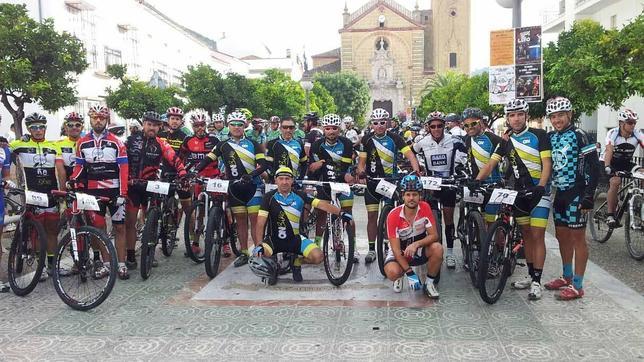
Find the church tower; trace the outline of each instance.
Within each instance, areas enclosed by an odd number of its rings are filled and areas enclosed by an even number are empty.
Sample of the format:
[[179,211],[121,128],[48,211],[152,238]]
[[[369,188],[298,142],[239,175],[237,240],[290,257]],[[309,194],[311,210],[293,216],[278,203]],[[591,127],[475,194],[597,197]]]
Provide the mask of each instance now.
[[[433,26],[431,39],[427,38],[425,40],[426,49],[433,48],[433,67],[437,73],[441,74],[447,71],[457,71],[468,74],[470,66],[470,56],[469,52],[470,46],[470,0],[432,0],[431,7]],[[433,46],[428,46],[429,41],[433,42]]]

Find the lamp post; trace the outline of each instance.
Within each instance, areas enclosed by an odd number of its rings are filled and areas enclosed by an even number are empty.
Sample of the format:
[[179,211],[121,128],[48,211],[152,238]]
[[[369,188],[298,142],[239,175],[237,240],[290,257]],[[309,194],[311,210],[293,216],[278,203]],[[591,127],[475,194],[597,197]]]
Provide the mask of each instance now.
[[305,91],[306,107],[307,114],[310,111],[309,94],[313,87],[313,83],[311,81],[307,80],[303,80],[299,82],[301,86]]
[[521,4],[522,0],[497,0],[497,3],[501,6],[505,8],[511,8],[513,11],[512,23],[512,27],[516,28],[521,26]]

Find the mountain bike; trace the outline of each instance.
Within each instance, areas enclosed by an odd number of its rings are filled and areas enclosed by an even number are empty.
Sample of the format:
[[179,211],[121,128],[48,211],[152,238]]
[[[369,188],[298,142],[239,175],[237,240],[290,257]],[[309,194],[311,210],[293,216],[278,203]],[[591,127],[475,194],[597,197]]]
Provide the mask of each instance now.
[[620,171],[616,172],[616,176],[625,179],[631,180],[619,191],[620,195],[617,209],[615,213],[616,220],[620,220],[624,215],[624,222],[625,242],[627,250],[631,257],[637,260],[644,260],[644,191],[640,186],[641,180],[644,180],[644,174],[640,167],[636,167],[630,172]]
[[483,241],[487,236],[487,227],[483,216],[481,210],[484,204],[487,188],[481,188],[471,191],[468,188],[461,185],[457,190],[461,201],[458,206],[459,210],[459,215],[456,230],[456,235],[461,244],[464,268],[468,270],[469,275],[473,286],[478,288],[478,267],[479,255]]
[[398,183],[407,173],[403,173],[394,177],[376,178],[367,177],[367,180],[372,182],[379,181],[374,191],[384,196],[380,201],[379,207],[380,211],[378,215],[377,224],[376,252],[378,265],[380,271],[383,276],[386,276],[384,269],[384,263],[389,250],[389,241],[387,233],[387,218],[390,212],[396,207],[402,203],[401,195],[398,189]]

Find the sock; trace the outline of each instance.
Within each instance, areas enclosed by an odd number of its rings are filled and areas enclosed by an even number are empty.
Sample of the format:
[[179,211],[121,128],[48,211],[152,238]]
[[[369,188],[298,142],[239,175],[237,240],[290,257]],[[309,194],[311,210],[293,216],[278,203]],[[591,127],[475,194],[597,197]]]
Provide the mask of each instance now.
[[573,275],[572,263],[568,264],[563,264],[563,277],[566,279],[572,279]]
[[375,251],[375,246],[376,242],[374,241],[370,241],[368,242],[369,250],[370,251]]
[[453,254],[453,248],[449,248],[448,246],[447,251],[447,255],[452,256]]
[[302,263],[302,261],[300,257],[297,258],[296,257],[293,263],[293,266],[296,267],[301,267]]
[[543,269],[534,268],[533,274],[532,277],[532,281],[535,282],[541,283],[541,277]]
[[534,281],[534,263],[528,262],[527,264],[529,275]]
[[572,282],[575,289],[580,290],[583,288],[583,280],[584,276],[582,275],[576,275],[576,273],[573,277],[573,282]]
[[426,284],[434,283],[436,277],[434,276],[430,276],[432,275],[427,274],[426,279]]
[[135,252],[135,250],[132,250],[128,249],[127,252],[127,260],[131,262],[132,262],[136,261]]
[[99,261],[100,259],[100,252],[98,251],[94,251],[93,254],[93,260],[95,261]]
[[52,266],[53,264],[54,259],[54,255],[49,253],[47,253],[47,260],[48,266]]
[[446,225],[445,228],[446,241],[447,247],[448,249],[453,248],[454,240],[455,224],[450,224],[452,225]]

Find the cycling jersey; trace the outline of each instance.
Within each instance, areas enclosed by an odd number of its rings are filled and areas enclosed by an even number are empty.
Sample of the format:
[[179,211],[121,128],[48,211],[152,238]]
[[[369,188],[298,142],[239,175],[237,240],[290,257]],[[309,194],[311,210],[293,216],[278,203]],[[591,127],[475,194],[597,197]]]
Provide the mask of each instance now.
[[507,156],[511,164],[516,182],[515,189],[524,188],[531,188],[539,183],[542,171],[542,159],[547,158],[551,158],[551,146],[550,141],[545,131],[541,129],[528,128],[518,134],[512,133],[508,141],[502,139],[496,148],[491,158],[500,162],[502,158]]
[[195,170],[199,171],[208,164],[221,158],[224,164],[228,179],[235,180],[239,179],[244,175],[248,174],[255,177],[255,185],[262,184],[258,176],[267,168],[265,156],[257,142],[246,138],[241,138],[238,142],[231,138],[226,141],[218,143]]
[[[420,201],[418,205],[417,212],[411,224],[405,217],[404,212],[404,205],[400,205],[390,211],[387,217],[387,235],[388,239],[398,238],[400,241],[400,250],[396,252],[403,253],[407,246],[416,241],[427,237],[427,228],[434,226],[434,216],[428,203],[424,201]],[[427,262],[427,257],[424,252],[425,247],[419,247],[413,257],[407,259],[410,266],[422,265]],[[396,260],[393,248],[390,247],[385,260],[385,264]]]
[[303,130],[297,129],[295,129],[293,137],[297,140],[303,140],[306,136],[306,135]]
[[607,145],[613,145],[613,154],[611,164],[616,166],[624,170],[623,166],[630,165],[637,146],[644,147],[644,133],[637,129],[628,137],[623,137],[620,133],[619,127],[608,130],[605,143]]
[[[584,188],[587,186],[596,186],[597,178],[593,173],[597,170],[597,159],[596,146],[588,141],[588,135],[582,130],[571,125],[564,130],[550,133],[550,140],[552,147],[553,170],[552,177],[553,185],[559,190],[567,190],[575,187]],[[594,195],[594,188],[591,195]]]
[[299,140],[292,139],[287,141],[280,136],[278,138],[268,142],[266,153],[266,160],[269,164],[272,172],[275,172],[279,167],[284,166],[291,168],[296,175],[303,177],[306,172],[306,167],[307,157],[304,148],[303,143]]
[[163,159],[177,171],[178,175],[182,176],[186,174],[184,164],[169,144],[158,137],[149,138],[144,136],[142,132],[128,136],[126,144],[127,155],[129,167],[129,179],[154,180],[158,179],[157,174]]
[[358,142],[359,138],[358,132],[355,129],[351,128],[353,129],[348,129],[345,134],[345,137],[349,139],[353,144],[356,144]]
[[262,131],[258,132],[257,133],[254,129],[250,129],[245,132],[245,136],[246,138],[254,141],[259,144],[265,144],[266,142],[266,133]]
[[399,135],[388,130],[384,135],[378,137],[374,132],[362,138],[360,149],[360,158],[366,158],[366,172],[369,177],[386,177],[394,175],[397,170],[397,152],[405,153],[411,149]]
[[417,143],[413,145],[414,152],[423,154],[425,162],[425,167],[427,171],[432,171],[433,176],[442,177],[448,177],[454,173],[455,163],[464,163],[463,157],[466,152],[465,145],[460,138],[445,133],[443,137],[440,141],[436,141],[431,135],[426,136]]
[[75,157],[76,163],[71,178],[82,182],[88,190],[108,190],[119,191],[118,195],[127,195],[128,167],[128,161],[127,152],[123,143],[113,134],[109,132],[105,132],[97,136],[92,130],[89,133],[79,139]]
[[450,135],[459,137],[463,137],[467,136],[467,132],[458,126],[455,126],[453,127],[446,132],[450,134]]
[[[162,131],[158,133],[158,137],[163,141],[167,142],[172,148],[174,152],[178,155],[180,149],[183,142],[188,135],[182,128],[172,131]],[[161,167],[162,173],[164,178],[170,178],[177,174],[174,167],[166,161],[164,160]]]
[[[184,162],[186,169],[190,169],[200,163],[206,156],[220,141],[214,136],[209,135],[202,137],[198,137],[193,135],[185,138],[180,148],[179,156]],[[200,176],[212,178],[219,174],[219,170],[216,163],[212,163],[198,173]]]
[[[465,143],[468,151],[467,154],[472,176],[476,177],[481,169],[488,164],[491,157],[496,147],[502,138],[491,132],[484,132],[479,135],[474,137],[467,136],[465,139]],[[501,175],[498,167],[495,167],[489,177],[482,182],[487,183],[495,183],[501,181]]]
[[332,145],[327,142],[325,138],[321,138],[314,142],[311,147],[309,152],[311,156],[311,162],[316,162],[322,160],[326,160],[321,168],[311,176],[321,181],[344,182],[344,175],[349,172],[349,168],[352,164],[353,146],[350,140],[342,136],[338,136],[336,143]]
[[55,166],[58,163],[63,164],[61,152],[56,142],[44,140],[42,141],[36,141],[32,138],[29,141],[15,140],[9,144],[10,148],[22,165],[25,182],[28,190],[50,194],[52,190],[58,189],[58,185]]
[[[2,176],[4,172],[9,172],[11,165],[11,153],[7,145],[4,147],[0,148],[0,163],[2,166],[2,170],[0,173],[0,181],[2,181]],[[4,197],[0,197],[0,227],[4,225],[5,208]]]
[[266,132],[266,142],[269,142],[273,140],[278,139],[281,135],[281,133],[279,129],[276,129],[274,130],[271,129]]
[[317,128],[313,127],[315,128],[311,128],[309,132],[305,134],[304,141],[304,146],[310,148],[314,142],[318,140],[319,138],[323,137],[323,133],[321,129]]
[[309,195],[303,192],[293,191],[287,195],[283,195],[276,190],[272,190],[264,195],[259,209],[258,216],[267,217],[268,234],[274,245],[277,244],[279,250],[289,250],[294,242],[299,242],[300,228],[304,207],[306,205],[317,206],[320,200]]
[[74,170],[76,153],[76,147],[77,141],[69,139],[69,137],[65,137],[57,142],[60,149],[61,149],[61,153],[67,177],[69,178]]
[[225,127],[218,131],[216,130],[210,134],[208,135],[214,136],[218,138],[220,142],[226,141],[229,137],[229,131],[228,127]]

